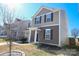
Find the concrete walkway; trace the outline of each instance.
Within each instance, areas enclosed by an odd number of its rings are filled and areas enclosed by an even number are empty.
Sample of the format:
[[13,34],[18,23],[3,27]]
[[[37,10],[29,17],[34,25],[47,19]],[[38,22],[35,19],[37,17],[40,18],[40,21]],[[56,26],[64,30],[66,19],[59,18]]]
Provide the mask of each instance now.
[[0,43],[0,45],[6,45],[8,43],[6,42],[2,42],[4,43]]
[[[21,44],[16,42],[12,42],[12,44],[17,45],[30,45],[30,43]],[[6,45],[10,43],[8,42],[2,42],[4,43],[0,43],[0,45]]]
[[[8,42],[2,42],[4,43],[0,43],[0,45],[6,45],[10,43]],[[19,43],[13,42],[11,43],[14,44],[19,45]]]

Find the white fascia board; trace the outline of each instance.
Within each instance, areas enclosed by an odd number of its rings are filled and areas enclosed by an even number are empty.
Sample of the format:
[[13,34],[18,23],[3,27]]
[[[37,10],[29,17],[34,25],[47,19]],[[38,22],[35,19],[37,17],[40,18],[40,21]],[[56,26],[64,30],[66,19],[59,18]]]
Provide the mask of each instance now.
[[60,28],[61,30],[60,21],[60,16],[61,18],[60,14],[61,12],[59,10],[59,46],[61,46],[61,35],[60,32],[61,34]]

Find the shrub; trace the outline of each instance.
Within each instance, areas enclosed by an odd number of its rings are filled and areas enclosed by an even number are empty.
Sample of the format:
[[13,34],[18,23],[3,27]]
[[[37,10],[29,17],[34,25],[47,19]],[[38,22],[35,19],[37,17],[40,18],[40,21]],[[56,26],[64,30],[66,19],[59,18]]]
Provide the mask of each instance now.
[[70,48],[75,49],[78,47],[76,45],[72,45],[71,47],[70,45]]
[[27,42],[27,38],[23,38],[19,40],[22,42],[20,43],[26,43]]
[[72,49],[77,49],[78,47],[79,46],[73,45],[69,46],[71,45],[65,45],[61,48],[67,49],[65,48]]
[[64,45],[62,48],[67,49],[65,48],[69,48],[69,45]]
[[79,51],[79,46],[77,46],[76,50]]
[[10,41],[11,39],[12,42],[16,40],[10,38],[6,38],[3,40],[8,41]]

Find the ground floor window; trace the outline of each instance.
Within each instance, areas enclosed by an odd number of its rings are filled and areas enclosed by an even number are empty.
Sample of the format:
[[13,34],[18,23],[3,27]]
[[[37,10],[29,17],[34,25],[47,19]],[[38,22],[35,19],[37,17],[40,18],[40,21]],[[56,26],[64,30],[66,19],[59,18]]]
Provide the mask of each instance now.
[[52,29],[45,29],[45,40],[51,40],[51,32],[52,34],[51,30]]

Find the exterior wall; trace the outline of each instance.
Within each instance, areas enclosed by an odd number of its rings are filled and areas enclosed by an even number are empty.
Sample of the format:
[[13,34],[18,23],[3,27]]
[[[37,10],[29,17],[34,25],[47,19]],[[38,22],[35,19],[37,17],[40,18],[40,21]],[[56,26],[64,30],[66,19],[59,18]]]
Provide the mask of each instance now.
[[67,44],[68,44],[67,36],[68,32],[67,24],[68,26],[66,15],[65,11],[61,10],[60,13],[60,44],[61,46]]
[[[39,42],[42,43],[49,44],[53,45],[54,44],[58,46],[59,44],[59,11],[55,11],[55,12],[49,10],[43,9],[36,15],[36,16],[32,18],[32,26],[35,27],[36,27],[42,30],[40,31],[42,32],[38,31]],[[44,30],[45,28],[49,28],[53,29],[53,39],[49,40],[45,40],[44,35]],[[44,22],[44,15],[48,13],[53,13],[53,21],[49,22]],[[39,24],[35,24],[35,17],[37,17],[41,15],[42,16],[41,23]]]
[[[59,26],[50,26],[48,27],[43,27],[39,28],[41,29],[41,33],[40,31],[38,31],[38,35],[40,40],[39,39],[39,43],[52,44],[50,45],[54,44],[58,45],[59,43]],[[44,29],[46,28],[50,28],[54,31],[53,32],[52,31],[53,35],[51,40],[45,40],[44,35]]]
[[[32,19],[32,23],[33,27],[40,27],[49,26],[55,24],[59,24],[59,11],[53,12],[53,21],[51,22],[44,22],[44,17],[43,12],[44,14],[48,13],[44,11],[46,10],[41,11],[41,14],[38,15],[40,16],[42,14],[41,24],[35,24],[35,18]],[[52,11],[47,12],[50,13]],[[37,16],[36,15],[36,17],[37,17]]]

